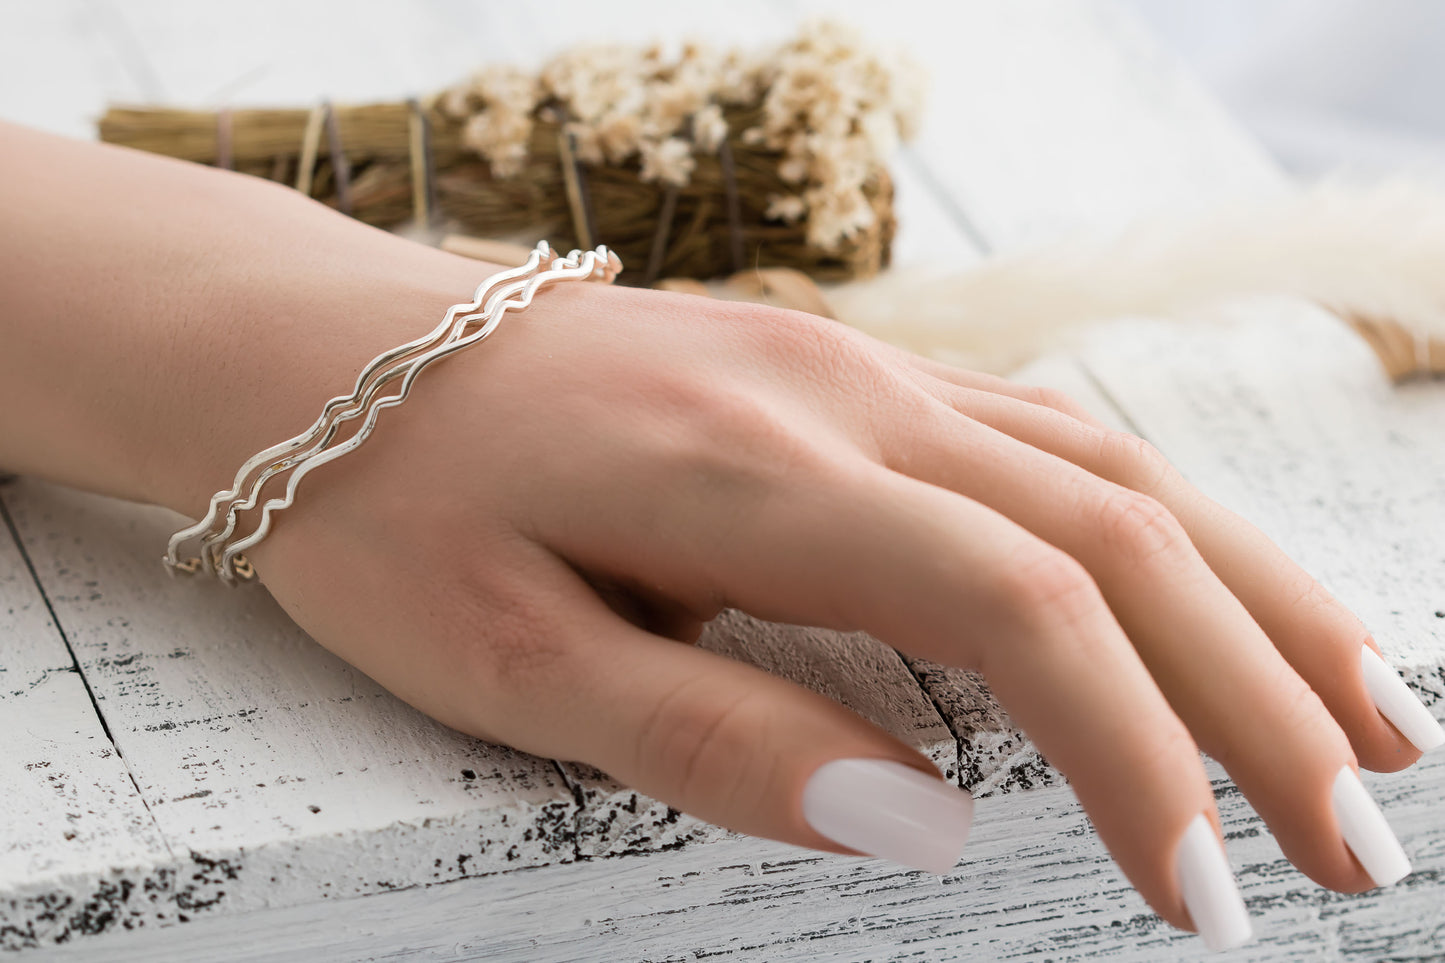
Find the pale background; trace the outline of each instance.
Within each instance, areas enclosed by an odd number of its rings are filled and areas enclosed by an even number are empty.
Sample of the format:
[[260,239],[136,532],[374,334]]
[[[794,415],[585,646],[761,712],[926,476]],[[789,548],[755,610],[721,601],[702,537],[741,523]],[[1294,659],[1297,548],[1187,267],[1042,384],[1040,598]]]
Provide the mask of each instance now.
[[1425,0],[1128,0],[1127,5],[1198,72],[1236,117],[1256,134],[1288,169],[1305,176],[1340,172],[1367,179],[1402,171],[1445,183],[1445,3]]

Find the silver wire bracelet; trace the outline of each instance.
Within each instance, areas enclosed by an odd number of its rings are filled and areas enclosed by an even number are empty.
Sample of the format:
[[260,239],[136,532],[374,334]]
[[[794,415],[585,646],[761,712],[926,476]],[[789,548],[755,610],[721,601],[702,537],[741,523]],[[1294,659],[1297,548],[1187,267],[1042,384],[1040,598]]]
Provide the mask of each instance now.
[[[380,410],[403,403],[420,371],[437,360],[489,337],[508,310],[525,310],[542,286],[565,280],[596,280],[609,284],[623,268],[619,259],[603,245],[592,251],[574,250],[562,258],[543,240],[523,265],[492,275],[478,286],[471,301],[449,307],[441,323],[429,334],[377,356],[362,371],[351,394],[330,399],[311,429],[254,455],[241,466],[230,488],[214,494],[204,519],[172,535],[162,560],[170,574],[205,571],[230,584],[255,579],[255,570],[243,553],[268,535],[273,514],[291,506],[299,480],[311,470],[359,447],[372,433]],[[241,513],[255,508],[266,480],[290,468],[284,495],[262,504],[259,524],[249,536],[232,541]],[[347,442],[328,448],[342,422],[363,417],[362,426]],[[199,555],[181,558],[181,546],[196,538],[202,539]],[[399,378],[403,380],[397,394],[378,397],[381,388]]]

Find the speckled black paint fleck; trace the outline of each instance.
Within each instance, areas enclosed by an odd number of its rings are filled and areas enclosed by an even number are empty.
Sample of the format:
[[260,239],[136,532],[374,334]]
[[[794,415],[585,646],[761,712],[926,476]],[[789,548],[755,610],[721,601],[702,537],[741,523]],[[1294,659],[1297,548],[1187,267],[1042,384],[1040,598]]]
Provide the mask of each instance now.
[[119,928],[129,930],[167,921],[172,915],[171,899],[175,874],[171,868],[160,867],[148,875],[134,876],[119,872],[111,877],[96,881],[94,889],[82,898],[59,890],[20,899],[6,899],[0,905],[0,951],[9,951],[69,943],[73,938],[102,934]]
[[242,866],[239,862],[227,858],[213,859],[192,850],[189,855],[192,866],[188,879],[176,888],[175,903],[180,910],[190,913],[212,909],[225,899],[227,882],[238,880]]

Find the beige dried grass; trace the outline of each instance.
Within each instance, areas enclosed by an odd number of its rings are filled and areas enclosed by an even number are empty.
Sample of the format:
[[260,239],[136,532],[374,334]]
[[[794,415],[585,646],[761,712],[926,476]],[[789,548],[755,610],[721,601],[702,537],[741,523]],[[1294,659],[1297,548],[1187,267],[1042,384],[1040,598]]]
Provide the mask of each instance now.
[[[792,267],[824,280],[868,277],[887,265],[896,227],[885,155],[914,125],[919,102],[907,71],[867,53],[855,35],[832,24],[812,24],[787,45],[753,56],[717,55],[691,44],[672,60],[654,49],[579,48],[557,57],[534,76],[496,66],[422,101],[312,108],[203,111],[155,107],[111,107],[98,124],[102,140],[207,164],[221,163],[246,173],[298,186],[316,199],[379,227],[398,227],[429,205],[418,186],[425,180],[439,216],[463,233],[485,237],[544,236],[561,248],[607,243],[629,264],[632,282],[670,276],[711,277],[749,267]],[[597,90],[611,90],[614,99],[598,101]],[[429,151],[420,150],[423,117]]]

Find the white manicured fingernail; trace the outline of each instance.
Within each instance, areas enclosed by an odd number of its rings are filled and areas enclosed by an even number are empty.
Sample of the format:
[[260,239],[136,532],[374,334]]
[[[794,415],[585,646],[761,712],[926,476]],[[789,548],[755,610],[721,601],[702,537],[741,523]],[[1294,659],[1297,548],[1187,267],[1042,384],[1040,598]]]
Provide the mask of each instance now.
[[1381,811],[1361,782],[1353,768],[1347,765],[1337,775],[1332,791],[1332,799],[1343,840],[1378,887],[1397,882],[1411,872],[1409,860]]
[[1417,698],[1402,678],[1368,645],[1363,645],[1361,656],[1361,665],[1365,684],[1378,710],[1395,728],[1422,753],[1445,745],[1445,729],[1435,719],[1428,708]]
[[1176,864],[1179,884],[1184,901],[1197,931],[1208,949],[1218,951],[1238,946],[1251,939],[1252,929],[1248,912],[1240,895],[1223,849],[1209,819],[1201,813],[1190,824],[1177,846]]
[[970,794],[908,765],[886,759],[850,758],[827,761],[812,774],[803,791],[802,804],[804,817],[816,831],[843,846],[929,872],[944,874],[956,865],[971,828],[974,802]]

